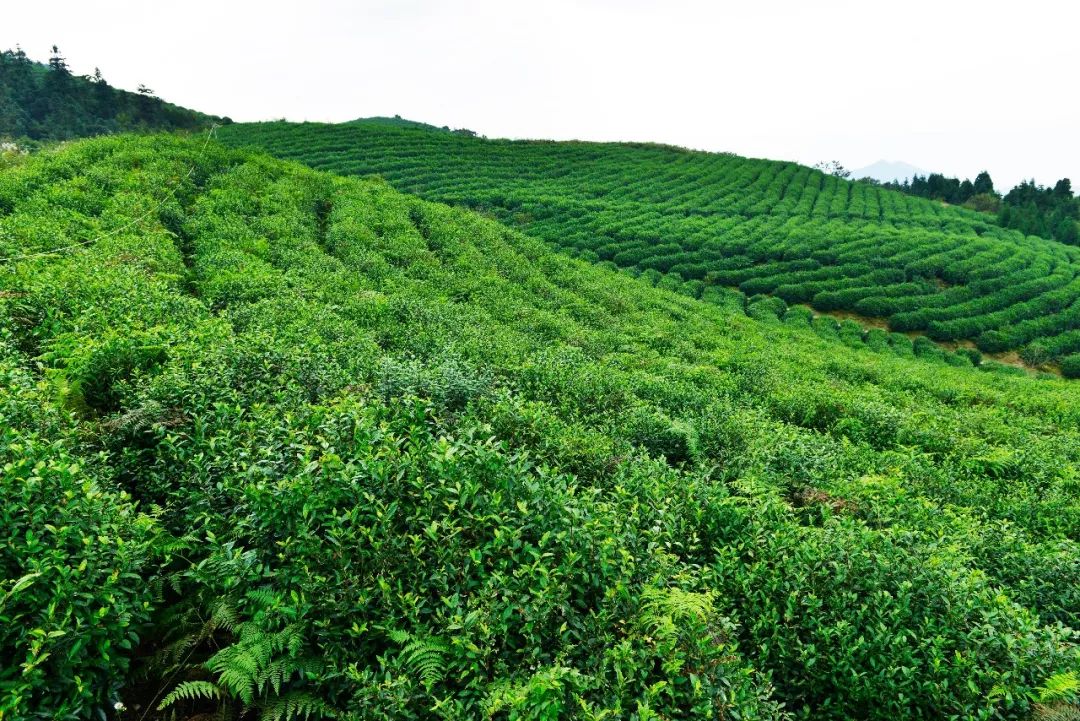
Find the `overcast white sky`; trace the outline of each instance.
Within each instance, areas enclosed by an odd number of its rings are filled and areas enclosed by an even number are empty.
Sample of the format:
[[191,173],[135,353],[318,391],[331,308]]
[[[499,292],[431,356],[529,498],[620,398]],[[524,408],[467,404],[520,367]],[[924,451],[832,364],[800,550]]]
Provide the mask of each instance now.
[[1077,60],[1080,4],[1066,0],[861,0],[759,0],[744,3],[685,0],[546,0],[530,2],[483,0],[360,0],[248,1],[52,0],[44,10],[41,3],[5,3],[0,13],[0,48],[20,44],[34,59],[45,60],[52,43],[58,44],[75,72],[88,73],[97,65],[112,84],[131,89],[143,82],[169,101],[239,120],[273,119],[341,121],[363,116],[395,114],[440,125],[471,128],[490,137],[656,141],[808,163],[835,158],[853,169],[884,158],[965,177],[987,167],[1001,190],[1027,176],[1046,184],[1068,175],[1080,186],[1080,73]]

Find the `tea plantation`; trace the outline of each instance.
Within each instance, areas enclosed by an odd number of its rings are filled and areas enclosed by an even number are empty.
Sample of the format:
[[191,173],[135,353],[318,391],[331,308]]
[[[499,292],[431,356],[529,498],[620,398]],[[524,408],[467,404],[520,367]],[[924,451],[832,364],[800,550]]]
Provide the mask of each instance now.
[[[338,177],[248,151],[170,136],[120,136],[76,142],[15,161],[0,173],[0,712],[3,719],[306,718],[377,719],[1069,719],[1080,679],[1080,387],[1064,379],[977,372],[846,343],[651,285],[566,255],[480,214],[404,195],[384,182]],[[1046,329],[1029,309],[1072,292],[1073,249],[1003,231],[975,216],[828,178],[795,166],[651,147],[488,143],[422,131],[267,127],[243,131],[319,165],[389,177],[398,186],[491,209],[543,238],[623,263],[846,308],[869,303],[899,323],[1044,342],[1065,349],[1069,315]],[[622,175],[646,162],[653,185],[627,186]]]
[[[801,165],[643,144],[491,140],[423,129],[359,122],[340,125],[273,122],[223,127],[221,138],[232,145],[259,145],[276,155],[342,174],[383,177],[397,188],[430,199],[478,209],[584,259],[607,261],[699,297],[710,287],[737,288],[752,300],[767,293],[789,304],[810,304],[819,311],[846,311],[886,320],[892,332],[916,332],[938,341],[974,345],[984,353],[1018,352],[1029,365],[1037,366],[1080,353],[1080,248],[998,227],[995,217],[835,177]],[[1080,375],[1079,354],[1062,364],[1067,375]]]

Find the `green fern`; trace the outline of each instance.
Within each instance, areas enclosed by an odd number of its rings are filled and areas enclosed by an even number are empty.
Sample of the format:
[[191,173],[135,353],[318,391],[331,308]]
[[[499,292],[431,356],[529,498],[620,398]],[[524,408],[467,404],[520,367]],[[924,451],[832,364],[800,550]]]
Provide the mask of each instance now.
[[338,714],[323,701],[306,692],[298,692],[294,691],[271,699],[260,707],[260,721],[292,721],[296,719],[307,719],[324,717],[335,718]]
[[181,667],[194,649],[209,642],[216,632],[223,631],[233,634],[233,642],[214,653],[202,665],[216,676],[216,682],[200,682],[196,685],[181,684],[168,697],[174,700],[188,697],[184,694],[213,692],[223,708],[238,701],[244,708],[259,711],[260,718],[289,719],[333,715],[333,710],[314,696],[289,687],[292,682],[317,675],[324,666],[319,659],[303,655],[304,641],[303,628],[298,624],[289,624],[277,628],[281,616],[275,612],[281,597],[268,588],[258,588],[245,593],[244,615],[250,615],[249,620],[241,621],[240,607],[228,601],[216,602],[207,616],[167,648],[166,657]]
[[258,688],[261,694],[272,688],[275,695],[280,695],[282,686],[294,676],[298,678],[315,675],[321,670],[322,664],[318,659],[307,657],[286,657],[274,661],[261,672],[257,680]]
[[643,600],[641,620],[646,627],[655,629],[660,627],[687,621],[706,624],[712,616],[714,608],[714,598],[712,593],[706,592],[702,593],[689,591],[676,587],[661,589],[646,589],[642,595]]
[[233,632],[239,621],[239,614],[236,607],[227,601],[218,601],[213,606],[209,616],[203,616],[198,609],[193,609],[186,606],[179,607],[166,615],[162,622],[163,626],[176,629],[171,640],[167,641],[154,655],[152,666],[158,670],[163,677],[168,676],[188,659],[192,650],[206,642],[217,631]]
[[219,601],[213,609],[210,617],[205,624],[201,634],[203,638],[208,637],[213,632],[219,630],[232,631],[239,622],[239,615],[235,606],[228,602],[224,601]]
[[[218,681],[231,695],[240,699],[244,704],[249,705],[254,702],[257,679],[260,669],[260,664],[269,660],[269,647],[257,644],[244,646],[231,646],[227,647],[211,658],[207,665],[218,677]],[[265,658],[261,655],[265,649],[267,653]]]
[[1037,689],[1037,699],[1039,703],[1033,716],[1034,721],[1080,721],[1080,678],[1074,673],[1068,672],[1054,675],[1048,678],[1043,686]]
[[1056,702],[1074,702],[1080,699],[1080,678],[1074,673],[1068,672],[1053,675],[1047,679],[1044,686],[1038,689],[1038,700],[1043,703]]
[[237,641],[213,655],[207,662],[207,667],[218,676],[218,681],[229,693],[247,705],[253,704],[258,696],[266,696],[271,690],[276,696],[294,676],[302,678],[305,674],[314,673],[322,666],[317,659],[299,656],[303,643],[302,631],[298,625],[290,625],[278,631],[268,631],[252,621],[236,625]]
[[1032,717],[1034,721],[1080,721],[1080,707],[1072,704],[1063,704],[1043,705],[1041,704],[1036,706],[1035,712]]
[[447,644],[441,639],[436,637],[418,637],[406,631],[390,630],[387,635],[395,642],[404,646],[401,651],[401,655],[409,671],[418,676],[426,689],[430,691],[445,675],[445,667],[444,658],[449,649]]
[[200,699],[213,700],[221,700],[223,696],[222,689],[212,682],[201,680],[196,681],[186,681],[181,683],[158,704],[157,710],[162,711],[178,701],[192,701]]
[[256,607],[260,609],[265,610],[278,603],[278,595],[269,587],[263,587],[248,591],[245,595],[248,600]]
[[408,632],[396,629],[392,629],[386,632],[389,638],[400,645],[408,644],[414,637]]

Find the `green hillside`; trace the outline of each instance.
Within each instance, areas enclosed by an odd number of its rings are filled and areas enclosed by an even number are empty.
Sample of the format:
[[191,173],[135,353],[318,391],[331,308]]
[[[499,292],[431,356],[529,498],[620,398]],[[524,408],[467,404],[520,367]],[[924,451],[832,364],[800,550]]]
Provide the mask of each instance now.
[[[937,341],[977,347],[988,354],[1016,351],[1034,367],[1080,352],[1080,248],[1006,230],[995,224],[992,217],[861,183],[852,183],[804,166],[654,145],[490,140],[375,126],[265,123],[233,126],[221,134],[226,143],[259,145],[277,155],[343,174],[383,177],[397,188],[429,199],[476,208],[583,258],[610,262],[699,297],[710,287],[737,288],[751,299],[765,293],[791,304],[809,304],[819,311],[854,313],[865,318],[886,320],[891,331],[924,334]],[[1080,355],[1063,363],[1066,372],[1080,374]]]
[[[855,347],[666,290],[560,253],[480,215],[403,195],[382,182],[337,177],[255,154],[168,136],[120,136],[71,143],[0,171],[0,606],[0,710],[5,718],[191,718],[222,706],[228,717],[390,719],[1021,719],[1054,713],[1076,695],[1080,665],[1080,387],[1064,380],[982,373]],[[692,161],[801,174],[797,167],[647,147],[463,143],[459,148],[540,149],[597,156],[583,194],[644,195],[646,190],[615,189],[601,162],[609,153],[672,159],[659,185]],[[993,241],[1020,254],[1059,250],[988,229],[976,240],[968,215],[925,213],[892,222],[897,237],[949,238],[960,249]],[[597,201],[556,197],[531,207],[533,231],[589,234],[540,215],[540,210]],[[495,193],[479,175],[460,197]],[[555,160],[528,171],[559,177]],[[679,221],[721,222],[720,212]],[[749,217],[731,226],[773,227]]]
[[149,88],[141,87],[139,92],[129,92],[111,86],[99,72],[92,76],[77,76],[72,73],[60,52],[55,47],[48,64],[34,62],[21,50],[0,51],[0,141],[55,141],[109,133],[154,130],[192,130],[207,127],[212,123],[228,121],[168,103],[154,96]]

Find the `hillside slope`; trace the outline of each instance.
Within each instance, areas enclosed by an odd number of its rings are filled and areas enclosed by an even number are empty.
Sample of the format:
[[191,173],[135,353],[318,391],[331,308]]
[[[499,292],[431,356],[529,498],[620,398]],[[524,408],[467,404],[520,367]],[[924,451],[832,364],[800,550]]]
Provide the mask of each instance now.
[[[225,143],[258,145],[277,155],[339,173],[383,177],[399,189],[431,199],[488,211],[510,224],[586,259],[609,261],[700,295],[707,286],[737,287],[748,296],[771,294],[789,303],[808,303],[820,311],[844,311],[886,320],[892,331],[924,333],[937,341],[974,343],[985,352],[1019,351],[1032,366],[1080,352],[1080,249],[1002,229],[984,215],[837,178],[800,165],[651,145],[492,140],[402,130],[385,126],[264,123],[233,126],[221,134]],[[1065,365],[1080,373],[1080,357]]]
[[44,152],[0,173],[0,656],[0,707],[6,718],[114,716],[114,703],[195,713],[252,706],[264,719],[330,715],[358,719],[480,718],[1021,719],[1076,679],[1080,620],[1080,388],[1066,381],[979,373],[844,346],[780,323],[761,322],[566,256],[474,213],[405,196],[383,183],[336,177],[273,159],[172,137],[109,137]]
[[102,134],[141,130],[190,130],[203,128],[224,120],[165,102],[149,93],[129,92],[113,87],[102,76],[86,77],[73,75],[56,49],[49,65],[33,62],[21,51],[0,51],[0,140],[63,140]]

